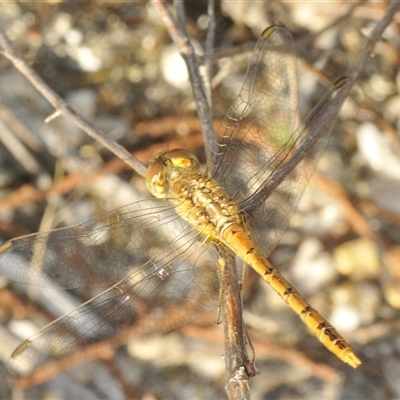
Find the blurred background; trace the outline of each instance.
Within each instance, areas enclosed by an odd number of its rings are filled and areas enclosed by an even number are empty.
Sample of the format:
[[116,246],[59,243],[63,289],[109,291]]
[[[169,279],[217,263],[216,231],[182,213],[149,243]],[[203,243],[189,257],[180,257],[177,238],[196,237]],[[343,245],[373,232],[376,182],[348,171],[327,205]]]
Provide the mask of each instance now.
[[[287,230],[270,259],[285,276],[351,343],[364,364],[354,371],[326,351],[278,296],[250,270],[243,289],[245,318],[260,374],[250,381],[253,399],[358,399],[400,398],[399,374],[400,370],[400,136],[400,22],[398,13],[342,108],[330,142]],[[155,8],[148,2],[59,1],[50,3],[6,2],[1,5],[0,24],[13,43],[45,82],[106,134],[134,154],[146,165],[152,155],[160,149],[182,147],[195,151],[202,163],[206,163],[201,131],[186,70]],[[144,180],[61,116],[48,124],[43,122],[54,110],[5,57],[0,57],[0,237],[3,241],[43,229],[70,225],[132,202],[146,195]],[[215,324],[216,314],[198,317],[192,324],[169,333],[139,340],[118,349],[108,360],[91,361],[66,371],[54,371],[41,384],[25,387],[10,377],[5,365],[13,347],[55,317],[0,275],[0,399],[191,399],[224,398],[223,328]],[[334,7],[320,2],[217,2],[216,7],[216,50],[213,75],[213,109],[216,128],[241,88],[249,57],[259,35],[268,25],[283,25],[294,34],[298,58],[300,95],[299,112],[304,118],[331,84],[349,71],[364,46],[366,36],[387,11],[387,2],[335,2]],[[201,58],[207,26],[207,1],[185,2],[187,31]]]

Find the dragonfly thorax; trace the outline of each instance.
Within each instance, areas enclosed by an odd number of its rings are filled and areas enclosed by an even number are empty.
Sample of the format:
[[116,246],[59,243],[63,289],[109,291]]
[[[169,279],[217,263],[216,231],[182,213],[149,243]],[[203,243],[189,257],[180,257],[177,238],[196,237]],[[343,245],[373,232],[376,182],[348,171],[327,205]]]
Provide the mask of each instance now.
[[220,241],[221,233],[233,224],[242,224],[242,218],[239,208],[224,190],[213,180],[199,172],[199,163],[194,155],[186,150],[178,149],[173,151],[158,153],[151,162],[148,171],[146,181],[150,192],[157,197],[170,199],[176,203],[178,214],[196,228],[210,240]]

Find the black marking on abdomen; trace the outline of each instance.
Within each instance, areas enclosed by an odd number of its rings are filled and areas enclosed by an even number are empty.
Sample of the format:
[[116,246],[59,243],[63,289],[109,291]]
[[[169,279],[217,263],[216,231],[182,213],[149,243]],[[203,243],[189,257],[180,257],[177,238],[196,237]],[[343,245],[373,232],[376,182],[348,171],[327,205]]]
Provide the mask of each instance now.
[[305,314],[310,312],[312,309],[312,307],[310,306],[306,306],[301,312],[301,314]]
[[286,296],[290,294],[294,293],[294,289],[291,287],[289,287],[283,294],[283,296]]
[[319,330],[321,330],[325,328],[326,326],[326,324],[327,323],[323,322],[319,324],[317,328]]
[[328,336],[331,341],[334,341],[339,338],[334,334],[332,333],[331,329],[326,329],[324,333],[325,334]]
[[269,275],[273,273],[274,269],[272,268],[268,268],[267,270],[266,268],[264,275]]

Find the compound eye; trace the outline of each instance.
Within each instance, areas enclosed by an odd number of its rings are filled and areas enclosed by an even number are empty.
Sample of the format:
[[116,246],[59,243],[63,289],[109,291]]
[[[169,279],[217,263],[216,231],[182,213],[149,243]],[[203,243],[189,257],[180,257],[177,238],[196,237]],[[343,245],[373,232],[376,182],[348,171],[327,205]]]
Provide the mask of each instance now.
[[147,170],[146,177],[146,184],[150,192],[157,198],[166,198],[168,191],[168,182],[172,176],[176,176],[179,170],[196,171],[199,169],[199,162],[196,156],[189,151],[184,149],[176,149],[169,151],[164,151],[157,154],[155,156],[151,161]]
[[165,155],[165,159],[170,160],[172,166],[176,168],[189,169],[194,171],[199,169],[200,164],[196,156],[191,152],[185,149],[173,149],[175,150],[168,151]]
[[161,152],[163,153],[159,153],[151,160],[147,170],[146,177],[146,184],[148,189],[152,195],[158,198],[165,197],[166,190],[164,181],[165,171],[164,172],[165,166],[165,156],[166,152]]

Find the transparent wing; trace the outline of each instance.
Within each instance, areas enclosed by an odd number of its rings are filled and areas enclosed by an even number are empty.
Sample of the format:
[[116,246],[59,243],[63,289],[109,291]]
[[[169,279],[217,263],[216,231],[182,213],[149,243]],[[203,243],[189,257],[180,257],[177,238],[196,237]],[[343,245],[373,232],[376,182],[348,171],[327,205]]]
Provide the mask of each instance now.
[[293,141],[293,133],[297,123],[297,90],[296,59],[293,40],[291,34],[283,28],[271,27],[272,31],[266,30],[257,43],[251,58],[240,94],[228,111],[222,123],[218,132],[214,149],[217,154],[217,164],[209,166],[209,175],[217,179],[219,183],[233,194],[239,203],[243,201],[256,192],[265,179],[266,169],[271,171],[280,163],[279,153],[285,153]]
[[[313,170],[316,162],[329,137],[335,118],[324,120],[323,115],[336,91],[330,90],[302,125],[299,123],[296,62],[296,55],[292,36],[285,28],[271,27],[264,31],[253,52],[241,92],[227,113],[219,130],[213,150],[216,163],[209,166],[209,175],[215,178],[227,191],[248,215],[248,222],[253,233],[253,238],[267,257],[274,248],[283,233]],[[303,161],[307,157],[307,165]]]
[[3,275],[7,276],[10,280],[28,285],[42,286],[46,287],[55,283],[60,286],[67,289],[102,287],[107,287],[130,274],[147,260],[153,249],[165,242],[168,237],[176,237],[185,224],[171,207],[165,201],[147,199],[103,214],[97,217],[76,225],[47,232],[33,234],[14,239],[4,244],[0,249],[0,269]]
[[[14,279],[24,283],[33,283],[46,286],[55,281],[67,287],[93,287],[113,281],[113,285],[103,291],[83,291],[88,301],[46,326],[17,349],[9,364],[10,369],[19,374],[27,374],[51,358],[56,358],[111,336],[117,341],[115,345],[145,334],[168,330],[187,323],[195,316],[216,307],[218,295],[218,283],[216,273],[216,251],[198,243],[199,235],[178,216],[172,207],[165,206],[163,201],[146,200],[125,207],[73,227],[52,231],[47,234],[26,236],[12,241],[10,247],[0,255],[0,262],[6,264],[11,261],[8,268],[17,270],[26,264],[23,254],[36,254],[32,259],[42,268],[29,270],[27,278],[21,271]],[[1,260],[8,256],[10,260]]]

